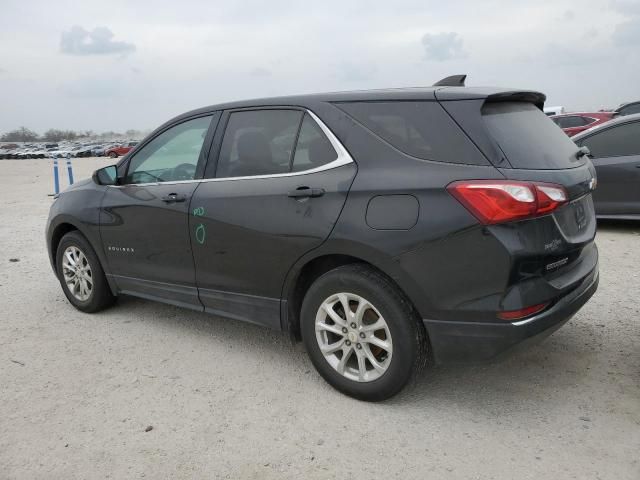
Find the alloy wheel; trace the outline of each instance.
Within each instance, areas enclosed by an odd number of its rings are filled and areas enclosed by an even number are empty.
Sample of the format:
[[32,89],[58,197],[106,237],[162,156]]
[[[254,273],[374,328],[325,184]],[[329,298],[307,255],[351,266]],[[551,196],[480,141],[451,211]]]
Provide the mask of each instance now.
[[64,280],[70,293],[79,301],[87,301],[91,295],[93,288],[93,280],[91,268],[87,258],[83,252],[77,246],[70,246],[65,249],[62,259],[62,265]]
[[316,339],[321,352],[326,360],[336,371],[347,379],[359,382],[369,382],[380,378],[387,370],[392,359],[393,347],[391,335],[386,321],[372,303],[358,295],[342,292],[330,296],[321,304],[316,315],[315,324]]

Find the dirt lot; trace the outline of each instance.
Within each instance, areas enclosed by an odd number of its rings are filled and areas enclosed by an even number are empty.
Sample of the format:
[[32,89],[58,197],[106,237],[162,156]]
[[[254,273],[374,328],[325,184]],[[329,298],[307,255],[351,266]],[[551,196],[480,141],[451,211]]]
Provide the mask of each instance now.
[[[380,404],[364,404],[336,393],[315,372],[300,345],[292,346],[287,335],[143,300],[122,298],[114,308],[97,315],[80,314],[68,304],[50,268],[45,250],[44,229],[52,187],[51,165],[45,160],[1,161],[0,248],[0,479],[141,478],[399,478],[640,479],[640,224],[602,224],[597,237],[601,255],[601,283],[598,293],[572,321],[544,342],[496,365],[437,368],[393,400]],[[86,176],[109,160],[75,159],[75,178]]]

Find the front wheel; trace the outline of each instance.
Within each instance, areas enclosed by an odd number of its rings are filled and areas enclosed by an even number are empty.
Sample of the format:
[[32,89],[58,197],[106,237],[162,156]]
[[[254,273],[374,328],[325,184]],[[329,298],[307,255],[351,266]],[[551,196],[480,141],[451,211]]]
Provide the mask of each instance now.
[[313,364],[326,381],[343,393],[362,400],[379,401],[391,397],[400,391],[414,374],[425,364],[428,357],[428,344],[424,328],[413,307],[391,280],[379,272],[365,265],[347,265],[328,272],[316,280],[309,289],[304,299],[301,312],[301,333],[308,353]]
[[116,152],[110,152],[109,155],[109,157],[113,158],[117,158],[117,156],[118,156]]
[[105,309],[115,301],[96,253],[83,235],[76,231],[72,231],[63,236],[58,246],[56,257],[56,268],[59,280],[65,295],[72,305],[83,312],[92,313]]

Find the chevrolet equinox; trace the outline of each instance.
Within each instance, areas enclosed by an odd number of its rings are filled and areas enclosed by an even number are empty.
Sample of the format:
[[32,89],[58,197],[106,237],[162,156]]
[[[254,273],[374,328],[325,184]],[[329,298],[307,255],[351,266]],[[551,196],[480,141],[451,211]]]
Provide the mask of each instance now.
[[316,369],[333,387],[356,398],[374,401],[392,397],[424,364],[487,361],[525,341],[542,338],[564,324],[595,292],[598,282],[598,255],[594,240],[596,227],[592,194],[596,181],[586,148],[578,148],[542,111],[545,95],[534,91],[465,87],[463,78],[451,77],[431,87],[305,95],[220,104],[185,113],[160,126],[116,165],[103,168],[59,195],[53,203],[47,225],[47,244],[52,265],[68,300],[82,312],[95,312],[110,306],[118,295],[133,295],[285,331],[302,340]]

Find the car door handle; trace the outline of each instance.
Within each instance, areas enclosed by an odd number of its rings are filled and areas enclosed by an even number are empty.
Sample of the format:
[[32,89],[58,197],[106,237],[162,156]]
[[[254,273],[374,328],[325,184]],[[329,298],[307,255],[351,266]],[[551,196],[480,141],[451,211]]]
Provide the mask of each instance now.
[[325,190],[321,188],[312,188],[304,186],[299,187],[295,190],[288,192],[288,197],[295,198],[311,198],[320,197],[325,194]]
[[177,203],[186,201],[186,195],[173,193],[168,194],[168,195],[161,197],[161,200],[166,203]]

